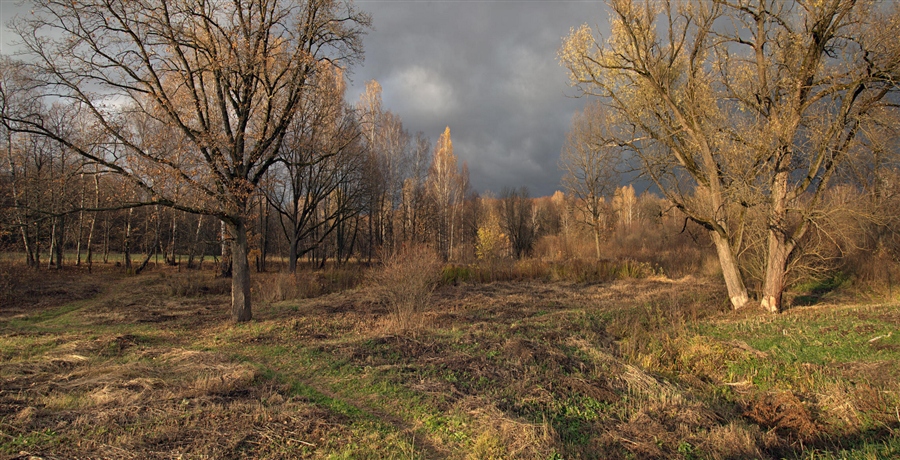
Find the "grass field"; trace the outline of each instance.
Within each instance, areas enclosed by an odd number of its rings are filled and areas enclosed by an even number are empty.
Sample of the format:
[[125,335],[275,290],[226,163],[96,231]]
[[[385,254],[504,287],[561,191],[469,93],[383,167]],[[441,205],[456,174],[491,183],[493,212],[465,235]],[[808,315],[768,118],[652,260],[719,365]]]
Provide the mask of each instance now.
[[353,276],[254,274],[255,316],[251,323],[234,325],[228,321],[228,282],[205,272],[179,272],[165,267],[133,277],[95,266],[93,275],[73,269],[10,274],[0,316],[0,458],[423,458],[647,458],[718,459],[773,458],[900,458],[900,310],[896,304],[859,303],[851,300],[795,308],[777,317],[756,311],[730,312],[720,283],[689,278],[675,281],[659,277],[592,283],[528,280],[441,286],[435,293],[416,333],[397,333],[386,305]]

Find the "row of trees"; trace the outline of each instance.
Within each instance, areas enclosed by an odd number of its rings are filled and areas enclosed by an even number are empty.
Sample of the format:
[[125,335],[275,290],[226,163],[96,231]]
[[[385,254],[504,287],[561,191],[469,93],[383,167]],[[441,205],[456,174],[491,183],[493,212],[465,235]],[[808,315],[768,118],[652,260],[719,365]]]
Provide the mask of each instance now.
[[[232,276],[232,316],[237,322],[250,319],[250,261],[264,271],[270,250],[286,256],[292,272],[301,256],[320,266],[329,259],[342,264],[354,257],[369,261],[406,243],[430,243],[448,260],[529,256],[541,239],[556,238],[558,251],[567,253],[573,229],[588,229],[595,257],[603,257],[612,230],[641,222],[641,209],[655,208],[670,221],[680,214],[710,234],[734,308],[749,302],[747,283],[753,260],[764,259],[760,301],[777,312],[791,266],[809,254],[812,241],[837,240],[824,229],[836,228],[835,205],[848,197],[864,197],[872,216],[886,209],[896,188],[896,80],[900,58],[898,6],[846,0],[818,2],[759,0],[696,2],[613,0],[611,39],[599,41],[587,26],[574,30],[559,53],[577,88],[598,99],[575,118],[561,158],[568,194],[535,200],[524,189],[506,190],[497,198],[480,198],[469,189],[467,164],[458,165],[448,127],[432,148],[425,134],[409,135],[398,116],[382,108],[380,85],[371,81],[356,105],[346,103],[344,71],[362,57],[361,36],[371,20],[348,2],[336,0],[233,0],[211,3],[200,0],[36,0],[33,15],[14,24],[28,55],[23,62],[5,58],[0,71],[0,115],[6,160],[3,181],[6,239],[19,241],[29,264],[40,265],[43,251],[59,267],[68,248],[91,264],[95,246],[120,245],[129,267],[132,250],[162,254],[170,262],[216,251]],[[677,211],[617,185],[626,171],[640,171]],[[890,232],[867,232],[882,245]],[[885,219],[872,228],[891,228]]]

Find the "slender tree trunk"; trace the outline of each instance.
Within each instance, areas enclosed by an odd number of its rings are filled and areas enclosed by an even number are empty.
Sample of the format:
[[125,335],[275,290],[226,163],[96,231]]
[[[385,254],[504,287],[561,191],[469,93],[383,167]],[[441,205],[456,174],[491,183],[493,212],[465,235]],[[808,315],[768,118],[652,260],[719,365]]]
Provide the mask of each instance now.
[[593,216],[594,223],[593,221],[593,229],[595,244],[596,256],[598,260],[601,258],[600,235],[601,232],[599,216]]
[[123,243],[124,261],[126,272],[130,272],[132,267],[131,258],[131,241],[132,219],[133,212],[134,208],[129,208],[128,212],[126,215],[126,223],[125,234]]
[[57,237],[56,239],[57,227],[57,219],[53,219],[53,223],[51,227],[50,244],[48,256],[48,262],[47,267],[48,269],[52,268],[54,260],[55,248]]
[[227,278],[233,276],[233,259],[232,252],[233,244],[229,241],[228,234],[231,233],[226,230],[226,222],[221,221],[220,226],[221,248],[221,258],[218,276]]
[[172,221],[170,245],[171,249],[171,258],[169,258],[164,253],[164,257],[169,265],[176,265],[176,246],[177,242],[176,238],[177,232],[177,211],[174,209],[172,209]]
[[103,263],[106,264],[108,263],[110,242],[110,229],[109,214],[107,211],[104,215],[105,228],[103,254]]
[[[92,270],[92,255],[93,257],[92,244],[97,216],[97,211],[93,211],[92,213],[87,242],[87,251],[86,262],[90,273]],[[99,174],[95,172],[94,176],[95,194],[94,207],[99,209]]]
[[88,235],[86,243],[86,263],[88,267],[89,273],[92,269],[92,258],[93,254],[92,247],[92,241],[94,233],[96,221],[96,212],[93,212],[91,222],[89,228]]
[[81,188],[80,207],[78,225],[78,233],[76,245],[76,266],[81,266],[82,243],[84,230],[84,210],[86,199],[86,186],[84,182],[84,170],[83,172],[84,165],[82,165],[82,171],[80,176],[81,180]]
[[231,245],[233,275],[232,280],[232,321],[237,322],[245,322],[252,319],[250,290],[250,273],[248,257],[248,243],[246,225],[243,219],[237,219],[227,225],[232,238]]
[[713,229],[710,233],[718,254],[720,264],[728,293],[733,309],[737,310],[743,307],[750,301],[738,265],[737,260],[731,247],[727,239]]
[[56,245],[56,270],[62,269],[63,262],[64,256],[65,243],[66,239],[66,215],[59,216],[59,226],[57,234],[58,239]]
[[187,266],[189,269],[194,267],[194,259],[199,245],[202,226],[203,220],[203,215],[199,215],[195,235],[193,242],[190,247],[188,258]]

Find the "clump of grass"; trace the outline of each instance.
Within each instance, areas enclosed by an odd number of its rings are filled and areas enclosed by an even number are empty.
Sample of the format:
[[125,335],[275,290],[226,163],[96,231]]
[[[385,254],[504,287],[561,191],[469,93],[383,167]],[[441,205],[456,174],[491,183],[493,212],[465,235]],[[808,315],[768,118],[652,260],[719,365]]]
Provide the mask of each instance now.
[[370,276],[370,284],[390,308],[395,327],[400,331],[415,331],[421,327],[421,314],[426,307],[432,293],[439,283],[442,275],[440,258],[434,250],[425,245],[412,245],[403,247],[393,255],[386,258],[381,269],[373,271]]
[[475,271],[470,267],[463,265],[451,264],[444,267],[442,271],[442,276],[441,283],[445,285],[455,285],[472,281],[475,275]]

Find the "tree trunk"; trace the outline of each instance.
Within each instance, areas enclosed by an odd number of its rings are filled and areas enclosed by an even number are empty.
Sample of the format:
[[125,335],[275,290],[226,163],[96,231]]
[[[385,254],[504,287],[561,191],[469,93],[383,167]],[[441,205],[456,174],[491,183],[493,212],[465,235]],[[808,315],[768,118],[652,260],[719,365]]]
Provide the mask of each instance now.
[[84,210],[86,199],[86,186],[84,180],[84,170],[83,172],[84,165],[82,165],[82,171],[80,175],[81,183],[80,209],[79,214],[76,248],[76,266],[81,266],[82,242],[84,230]]
[[221,249],[221,258],[218,276],[227,278],[233,276],[233,258],[232,254],[233,244],[228,241],[225,222],[221,220],[220,227]]
[[195,235],[193,242],[190,247],[188,258],[187,267],[190,269],[194,268],[194,259],[199,245],[202,226],[203,220],[203,215],[199,215]]
[[714,230],[710,232],[716,248],[720,264],[728,293],[733,309],[737,310],[743,307],[750,301],[735,257],[731,247],[727,239]]
[[[787,192],[788,174],[784,171],[778,171],[772,181],[772,206],[768,223],[768,249],[766,261],[766,268],[761,303],[762,307],[773,313],[779,313],[782,308],[782,296],[785,285],[785,277],[787,269],[787,263],[794,246],[793,239],[789,239],[787,235]],[[802,233],[804,226],[798,227],[798,233]],[[785,162],[790,160],[781,160]]]
[[175,209],[171,209],[172,215],[171,238],[170,243],[171,251],[171,255],[170,257],[164,254],[167,264],[172,265],[172,266],[177,265],[176,256],[176,250],[177,220],[177,212]]
[[596,255],[598,261],[601,257],[600,236],[601,231],[599,216],[594,215],[593,229],[595,243]]
[[123,248],[124,256],[124,261],[126,272],[130,272],[132,267],[131,258],[131,238],[132,216],[134,208],[129,208],[126,219],[126,225]]
[[252,319],[250,290],[250,273],[248,255],[248,245],[246,225],[242,219],[237,219],[227,225],[232,238],[231,244],[232,262],[232,321],[237,322],[245,322]]
[[773,313],[777,313],[781,311],[782,307],[782,297],[785,285],[785,279],[787,264],[791,250],[790,246],[786,243],[784,234],[777,229],[770,229],[768,237],[769,245],[766,264],[766,269],[761,304],[763,308]]
[[288,271],[292,274],[296,273],[297,260],[298,256],[298,251],[299,239],[297,235],[296,230],[292,236],[289,247],[289,264]]
[[[93,239],[97,217],[97,211],[92,211],[91,219],[86,246],[87,251],[86,262],[90,273],[92,270],[93,252],[92,247]],[[94,208],[99,208],[99,196],[100,192],[99,185],[99,174],[95,173],[93,177],[94,179],[95,191]]]

